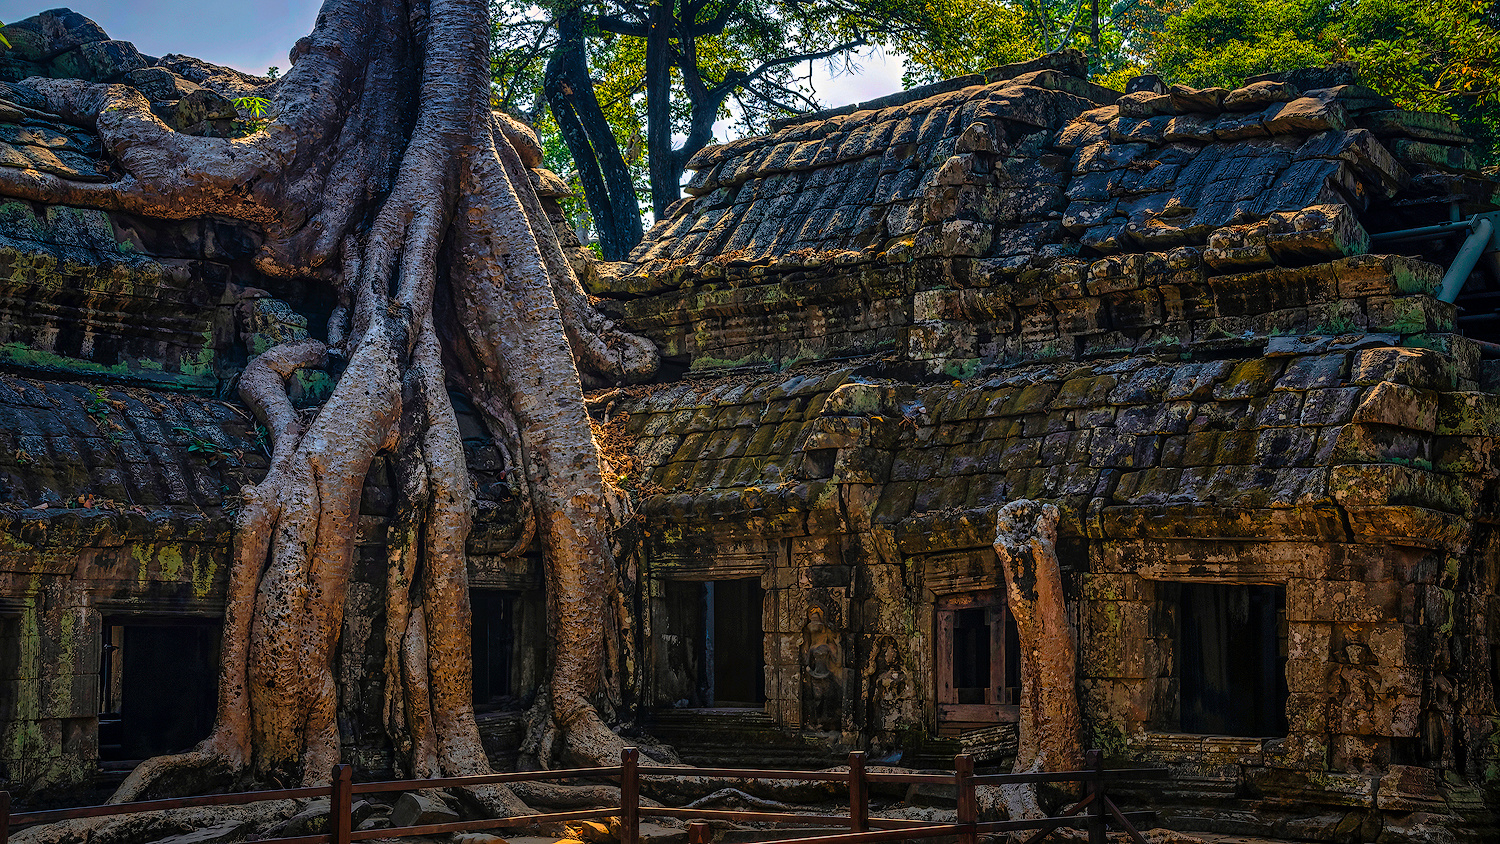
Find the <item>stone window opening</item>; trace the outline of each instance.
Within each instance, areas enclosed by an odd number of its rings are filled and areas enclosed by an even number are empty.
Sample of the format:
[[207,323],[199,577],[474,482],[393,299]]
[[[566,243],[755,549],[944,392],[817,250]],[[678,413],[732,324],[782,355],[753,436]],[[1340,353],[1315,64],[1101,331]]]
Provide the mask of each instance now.
[[1264,738],[1286,736],[1288,731],[1286,663],[1287,657],[1286,589],[1283,585],[1200,583],[1161,584],[1162,599],[1175,605],[1174,674],[1178,680],[1180,732],[1192,734]]
[[211,733],[216,708],[221,624],[217,619],[116,617],[104,619],[100,655],[99,714],[99,757],[102,762],[126,762],[188,750]]
[[989,724],[1016,720],[1020,689],[1019,646],[1014,620],[1010,617],[1003,592],[999,590],[939,597],[935,614],[936,632],[935,679],[938,722],[949,724]]
[[504,707],[515,695],[514,679],[516,610],[517,591],[473,588],[470,592],[471,614],[471,645],[473,700],[477,711]]

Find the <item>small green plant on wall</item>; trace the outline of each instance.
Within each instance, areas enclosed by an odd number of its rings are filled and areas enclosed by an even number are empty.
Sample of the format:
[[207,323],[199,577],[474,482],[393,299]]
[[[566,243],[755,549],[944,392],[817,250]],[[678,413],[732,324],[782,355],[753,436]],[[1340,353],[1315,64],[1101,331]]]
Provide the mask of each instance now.
[[248,111],[250,115],[249,119],[236,121],[236,127],[248,134],[258,131],[266,126],[270,121],[270,100],[257,96],[249,96],[232,99],[234,106],[242,112]]

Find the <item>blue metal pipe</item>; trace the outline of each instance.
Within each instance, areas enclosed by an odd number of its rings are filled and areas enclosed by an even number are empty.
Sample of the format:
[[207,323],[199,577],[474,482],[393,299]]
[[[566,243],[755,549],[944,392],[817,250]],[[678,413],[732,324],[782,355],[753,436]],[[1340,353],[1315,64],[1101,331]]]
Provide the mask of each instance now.
[[1443,302],[1451,303],[1455,301],[1480,258],[1490,243],[1494,228],[1491,220],[1484,216],[1476,216],[1470,220],[1471,231],[1442,280],[1437,298]]

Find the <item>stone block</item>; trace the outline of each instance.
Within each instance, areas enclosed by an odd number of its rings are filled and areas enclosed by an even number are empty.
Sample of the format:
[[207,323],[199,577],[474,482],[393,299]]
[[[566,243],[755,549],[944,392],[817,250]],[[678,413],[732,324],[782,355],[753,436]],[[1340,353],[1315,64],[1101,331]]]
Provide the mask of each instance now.
[[1213,398],[1221,400],[1245,399],[1268,394],[1273,389],[1281,371],[1281,361],[1271,358],[1257,358],[1239,362],[1213,389]]
[[1187,402],[1166,403],[1122,408],[1117,411],[1115,422],[1116,431],[1121,435],[1181,434],[1186,432],[1194,411],[1194,404]]
[[1290,733],[1319,733],[1326,732],[1328,728],[1328,697],[1321,689],[1314,693],[1294,693],[1287,695],[1286,710],[1288,721],[1288,729]]
[[1358,220],[1353,210],[1346,204],[1315,206],[1295,212],[1280,212],[1269,217],[1268,247],[1278,263],[1288,265],[1315,263],[1368,252],[1370,243],[1368,234]]
[[1355,354],[1350,379],[1353,383],[1372,384],[1381,381],[1391,381],[1420,389],[1451,390],[1456,385],[1457,375],[1453,360],[1438,352],[1421,348],[1388,347],[1360,351]]
[[1439,394],[1429,390],[1422,390],[1390,381],[1382,381],[1371,388],[1361,400],[1352,417],[1352,421],[1358,423],[1375,423],[1400,427],[1418,431],[1433,432],[1437,426],[1439,403]]
[[1429,767],[1391,764],[1380,778],[1376,798],[1376,806],[1384,811],[1401,812],[1444,812],[1448,809],[1437,770]]
[[1352,417],[1364,390],[1358,387],[1338,387],[1334,388],[1309,390],[1304,396],[1300,424],[1309,426],[1336,425],[1348,422]]
[[1350,125],[1349,114],[1342,104],[1333,100],[1309,97],[1302,97],[1285,103],[1268,107],[1264,121],[1268,132],[1274,135],[1287,134],[1304,135],[1325,131],[1342,131]]
[[1325,769],[1328,752],[1327,740],[1324,734],[1293,733],[1282,739],[1277,739],[1267,742],[1264,755],[1265,764],[1268,770],[1321,771]]
[[1248,112],[1257,111],[1275,103],[1292,102],[1300,97],[1300,93],[1288,83],[1268,80],[1254,83],[1228,92],[1223,99],[1223,108],[1228,111]]
[[1378,781],[1373,774],[1385,768],[1389,761],[1390,753],[1389,739],[1363,735],[1335,734],[1331,742],[1331,767],[1336,771],[1366,775],[1348,785],[1358,788],[1340,795],[1352,805],[1373,806],[1375,789]]
[[1500,396],[1487,392],[1466,391],[1462,392],[1441,393],[1438,399],[1434,432],[1441,436],[1465,436],[1488,437],[1500,435]]
[[1384,425],[1361,424],[1339,426],[1330,460],[1341,463],[1364,463],[1397,462],[1413,465],[1431,465],[1432,449],[1432,438],[1408,429]]
[[[1309,692],[1325,688],[1322,675],[1304,673],[1308,665],[1326,665],[1331,658],[1332,622],[1316,621],[1288,621],[1288,675],[1289,687],[1292,691]],[[1304,669],[1297,674],[1298,683],[1292,686],[1292,661],[1297,661]],[[1288,582],[1301,582],[1302,577]]]
[[1453,304],[1439,301],[1425,295],[1390,297],[1371,297],[1366,300],[1368,327],[1373,331],[1380,331],[1406,335],[1430,332],[1450,332],[1454,329],[1456,308]]
[[1496,440],[1492,437],[1464,436],[1439,436],[1432,441],[1432,460],[1434,468],[1442,472],[1458,474],[1479,474],[1489,478],[1494,476],[1496,469],[1493,456],[1496,450]]
[[1392,582],[1372,584],[1354,581],[1292,580],[1286,586],[1286,613],[1289,621],[1376,622],[1396,620],[1400,599],[1399,588]]
[[1350,532],[1358,541],[1385,543],[1394,545],[1446,550],[1460,554],[1467,545],[1474,525],[1463,516],[1426,507],[1409,505],[1381,506],[1345,505]]
[[1327,354],[1296,357],[1288,364],[1284,373],[1275,386],[1277,390],[1308,390],[1337,387],[1344,383],[1348,364],[1348,356],[1341,352]]
[[1338,283],[1338,293],[1340,297],[1349,299],[1400,294],[1415,294],[1436,295],[1444,269],[1436,264],[1409,257],[1389,255],[1359,255],[1333,262],[1332,266]]
[[1331,470],[1330,487],[1336,500],[1345,506],[1368,505],[1411,505],[1456,513],[1467,513],[1473,507],[1475,490],[1459,479],[1414,467],[1391,464],[1338,465]]
[[[1267,428],[1260,431],[1256,439],[1255,454],[1255,464],[1266,467],[1279,467],[1294,466],[1307,462],[1312,456],[1316,442],[1315,429],[1299,427]],[[1291,495],[1293,499],[1301,496],[1300,484],[1294,484],[1297,488],[1286,490],[1273,490],[1273,499],[1282,497],[1274,493],[1283,492]]]
[[1389,145],[1392,153],[1397,160],[1419,169],[1425,166],[1460,172],[1473,172],[1479,169],[1477,159],[1466,147],[1408,139],[1393,139]]
[[1253,427],[1260,429],[1299,426],[1304,398],[1302,393],[1279,389],[1260,402],[1259,410],[1255,413]]
[[1236,272],[1275,265],[1267,242],[1269,227],[1263,222],[1247,226],[1234,226],[1217,229],[1209,235],[1207,247],[1203,253],[1204,263],[1221,272]]

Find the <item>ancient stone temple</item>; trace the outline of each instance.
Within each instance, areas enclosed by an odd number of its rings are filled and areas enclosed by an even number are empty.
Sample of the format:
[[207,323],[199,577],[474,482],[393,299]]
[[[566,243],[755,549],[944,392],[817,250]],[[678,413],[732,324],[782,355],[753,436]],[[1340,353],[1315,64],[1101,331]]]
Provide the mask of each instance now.
[[[1487,233],[1500,198],[1447,118],[1402,111],[1340,70],[1296,72],[1229,91],[1153,84],[1125,95],[1088,83],[1076,56],[1059,55],[786,122],[772,133],[701,151],[685,193],[624,264],[578,262],[603,310],[662,349],[658,383],[592,394],[598,434],[637,503],[637,545],[621,559],[636,658],[618,716],[694,761],[821,766],[856,748],[889,765],[936,766],[962,748],[1001,769],[1015,752],[1020,650],[992,545],[997,507],[1020,498],[1060,507],[1058,548],[1075,635],[1086,740],[1121,763],[1167,764],[1173,779],[1138,791],[1176,829],[1272,834],[1326,841],[1494,840],[1500,783],[1500,616],[1495,445],[1500,425],[1500,276]],[[17,793],[55,794],[107,783],[133,760],[190,746],[209,729],[230,525],[239,485],[266,470],[265,444],[232,387],[247,359],[278,340],[322,332],[332,305],[315,289],[261,276],[249,262],[257,233],[206,219],[180,223],[4,199],[0,335],[0,774]],[[478,419],[463,419],[480,516],[470,543],[476,700],[495,764],[512,765],[546,646],[537,558],[505,553],[518,531],[507,467]],[[0,76],[69,75],[136,85],[181,132],[232,132],[236,110],[204,83],[233,84],[234,73],[182,57],[146,58],[78,16],[56,11],[6,28],[16,47]],[[390,763],[378,736],[384,529],[392,479],[378,466],[366,483],[362,559],[352,581],[340,661],[345,757],[374,772]],[[98,139],[39,110],[20,83],[0,90],[0,165],[110,179]],[[552,173],[533,172],[544,199],[564,190]],[[313,398],[328,385],[310,377],[299,388]]]

